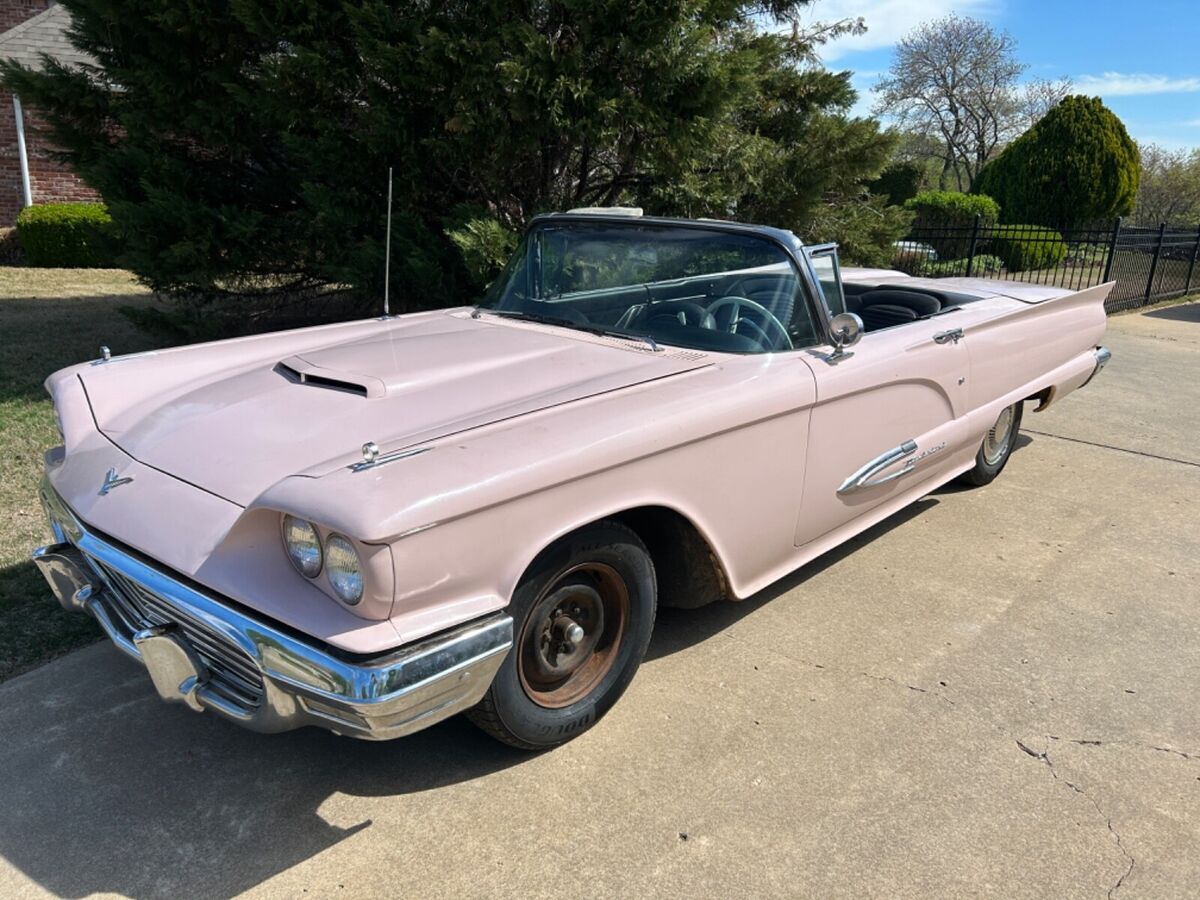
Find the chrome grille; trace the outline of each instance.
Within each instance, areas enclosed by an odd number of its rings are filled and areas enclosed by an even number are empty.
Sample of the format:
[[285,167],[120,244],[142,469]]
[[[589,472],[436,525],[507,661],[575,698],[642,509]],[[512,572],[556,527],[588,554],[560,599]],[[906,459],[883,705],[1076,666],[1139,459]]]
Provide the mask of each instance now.
[[264,689],[261,675],[254,662],[246,653],[208,625],[183,614],[162,597],[114,569],[89,556],[89,560],[106,581],[114,610],[131,633],[156,625],[175,624],[210,671],[209,686],[231,701],[248,710],[257,708],[263,700]]

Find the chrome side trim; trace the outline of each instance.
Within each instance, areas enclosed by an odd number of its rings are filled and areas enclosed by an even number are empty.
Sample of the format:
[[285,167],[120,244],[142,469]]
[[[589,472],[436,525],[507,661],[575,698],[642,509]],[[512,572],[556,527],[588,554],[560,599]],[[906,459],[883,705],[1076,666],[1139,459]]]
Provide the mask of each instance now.
[[916,452],[917,444],[915,440],[910,439],[876,457],[857,470],[844,481],[837,491],[838,495],[845,495],[856,491],[881,485],[897,479],[909,473],[916,465],[916,459],[911,459],[900,469],[887,475],[872,479],[875,475],[900,460],[910,456]]
[[[118,649],[147,667],[160,694],[166,698],[211,711],[253,730],[273,733],[311,724],[357,738],[383,740],[411,733],[475,705],[486,692],[513,643],[512,618],[502,611],[371,658],[351,660],[334,650],[236,609],[94,534],[73,515],[46,480],[42,487],[43,500],[60,543],[34,551],[34,559],[65,608],[82,609],[94,617]],[[88,558],[159,597],[165,606],[178,612],[179,623],[200,623],[242,651],[262,676],[264,693],[261,705],[250,709],[238,704],[187,655],[193,648],[183,628],[131,630],[109,586],[97,576]]]

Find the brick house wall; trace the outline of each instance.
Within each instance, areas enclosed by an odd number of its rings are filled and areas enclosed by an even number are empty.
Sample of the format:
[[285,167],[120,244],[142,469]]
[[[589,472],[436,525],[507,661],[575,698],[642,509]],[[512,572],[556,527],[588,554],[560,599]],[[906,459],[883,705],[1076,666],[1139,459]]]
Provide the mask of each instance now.
[[48,8],[50,0],[0,0],[0,33],[5,32]]
[[[42,126],[36,111],[25,104],[23,110],[32,199],[34,203],[92,201],[100,198],[74,172],[51,157],[52,145],[41,132]],[[12,226],[24,204],[12,93],[0,88],[0,227]],[[5,32],[47,9],[51,4],[46,0],[0,0],[0,33]]]

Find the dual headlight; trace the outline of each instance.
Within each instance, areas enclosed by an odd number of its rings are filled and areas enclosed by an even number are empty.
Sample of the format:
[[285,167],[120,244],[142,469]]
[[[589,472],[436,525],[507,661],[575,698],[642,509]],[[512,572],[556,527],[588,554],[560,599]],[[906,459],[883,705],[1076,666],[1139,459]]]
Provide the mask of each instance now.
[[283,539],[288,557],[297,570],[308,579],[315,579],[324,570],[329,583],[337,597],[348,605],[356,604],[363,598],[364,586],[361,563],[353,545],[348,539],[335,533],[330,535],[322,542],[319,533],[312,523],[291,515],[285,515],[282,524]]

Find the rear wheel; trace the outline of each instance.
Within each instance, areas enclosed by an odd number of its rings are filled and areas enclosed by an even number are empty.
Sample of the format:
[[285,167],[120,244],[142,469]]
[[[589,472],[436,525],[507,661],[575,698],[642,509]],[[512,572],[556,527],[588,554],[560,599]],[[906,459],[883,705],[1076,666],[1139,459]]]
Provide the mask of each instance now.
[[986,485],[996,478],[1006,465],[1016,441],[1022,417],[1023,403],[1019,402],[1002,410],[995,423],[986,434],[976,457],[975,466],[958,479],[967,484],[978,486]]
[[594,725],[620,697],[636,672],[648,644],[656,610],[655,570],[646,548],[635,533],[617,522],[604,521],[584,528],[560,540],[538,556],[516,589],[510,608],[514,621],[514,645],[484,699],[466,715],[487,733],[508,744],[525,749],[544,749],[566,742]]

